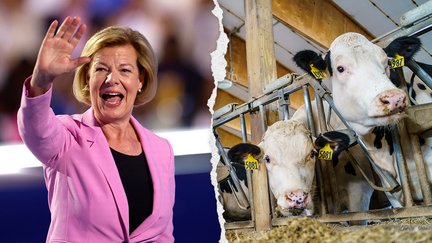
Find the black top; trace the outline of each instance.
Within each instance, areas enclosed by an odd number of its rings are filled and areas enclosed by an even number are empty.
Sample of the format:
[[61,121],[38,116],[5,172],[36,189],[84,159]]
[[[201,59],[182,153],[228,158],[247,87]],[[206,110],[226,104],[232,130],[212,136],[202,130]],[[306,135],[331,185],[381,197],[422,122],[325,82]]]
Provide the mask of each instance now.
[[139,156],[132,156],[120,153],[111,148],[111,151],[118,169],[119,174],[127,197],[129,208],[129,214],[130,234],[152,213],[153,205],[153,186],[151,177],[146,158],[143,151]]

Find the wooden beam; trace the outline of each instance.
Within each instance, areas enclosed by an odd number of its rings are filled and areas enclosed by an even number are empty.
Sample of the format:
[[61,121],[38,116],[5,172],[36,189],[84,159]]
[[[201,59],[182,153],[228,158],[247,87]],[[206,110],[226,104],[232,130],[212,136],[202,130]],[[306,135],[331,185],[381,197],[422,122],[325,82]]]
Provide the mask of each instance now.
[[[277,79],[276,63],[274,49],[274,39],[272,19],[271,0],[245,0],[245,22],[246,38],[247,66],[249,81],[249,98],[251,99],[262,94],[263,87]],[[270,204],[267,179],[267,173],[265,165],[261,162],[258,170],[254,170],[252,175],[253,187],[253,201],[255,226],[255,230],[267,230],[271,229],[270,211]],[[261,119],[259,114],[251,114],[251,140],[252,144],[258,144],[261,140],[263,133]],[[265,117],[269,126],[278,120],[277,106],[274,103],[266,106],[265,111]]]
[[[226,70],[227,74],[230,72],[230,67],[234,67],[234,73],[237,77],[237,83],[243,85],[244,87],[248,87],[247,71],[246,60],[246,45],[244,40],[236,34],[232,34],[231,39],[228,45],[227,54],[226,52],[225,58],[227,62]],[[229,37],[230,32],[229,30],[225,28],[225,32]],[[230,47],[231,48],[231,56],[230,54]],[[230,56],[232,57],[230,61]]]
[[[231,66],[235,69],[234,73],[237,78],[237,83],[238,83],[247,88],[248,86],[247,74],[246,51],[246,42],[240,37],[233,33],[229,45],[232,45],[231,50]],[[299,91],[290,95],[290,107],[296,110],[302,105],[304,104],[303,93],[302,91]],[[277,79],[288,73],[292,73],[294,72],[279,62],[276,62],[277,70]],[[223,107],[225,105],[231,103],[230,99],[226,101],[222,99],[216,99],[215,107]],[[228,46],[228,50],[225,56],[227,63],[226,71],[228,76],[230,64],[229,51],[229,46]],[[310,87],[311,97],[315,97],[313,88]],[[229,35],[230,31],[225,28],[226,35]],[[245,103],[246,99],[238,103],[240,104]],[[217,108],[213,109],[217,111]]]
[[349,32],[356,32],[361,34],[370,40],[374,39],[374,36],[354,20],[346,13],[330,0],[292,0],[288,1],[284,0],[272,0],[273,17],[293,30],[295,30],[325,49],[329,48],[334,39],[344,33]]

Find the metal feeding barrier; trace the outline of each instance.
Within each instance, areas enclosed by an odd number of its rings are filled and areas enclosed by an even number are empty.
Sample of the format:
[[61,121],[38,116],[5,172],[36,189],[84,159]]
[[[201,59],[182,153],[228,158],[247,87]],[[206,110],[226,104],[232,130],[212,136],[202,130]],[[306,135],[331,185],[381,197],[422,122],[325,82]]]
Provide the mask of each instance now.
[[[252,113],[260,113],[263,133],[267,128],[264,106],[274,102],[278,103],[280,116],[284,120],[289,119],[289,95],[302,89],[307,115],[308,124],[313,136],[317,136],[311,105],[309,86],[314,89],[317,108],[318,122],[322,134],[326,132],[330,119],[330,110],[326,121],[323,103],[323,99],[329,104],[330,108],[349,129],[345,132],[350,135],[364,151],[376,173],[385,180],[386,187],[377,186],[367,177],[352,155],[347,151],[354,165],[358,168],[365,178],[374,189],[390,193],[401,190],[404,196],[404,206],[390,209],[379,209],[356,212],[340,212],[339,198],[334,170],[331,161],[325,161],[327,170],[332,201],[335,209],[333,213],[329,212],[324,188],[324,179],[320,161],[316,161],[316,173],[317,185],[319,189],[321,214],[308,216],[324,222],[332,222],[362,220],[374,220],[395,218],[418,217],[423,216],[432,218],[432,201],[431,186],[428,181],[427,168],[421,152],[418,135],[432,128],[432,104],[414,105],[407,107],[406,112],[409,117],[402,122],[406,124],[399,124],[407,128],[423,197],[423,203],[420,207],[415,205],[411,193],[409,178],[397,128],[392,129],[392,138],[395,156],[401,183],[399,184],[389,173],[378,166],[369,153],[364,143],[355,133],[351,126],[341,115],[335,107],[331,93],[324,83],[305,74],[300,76],[296,74],[287,74],[263,88],[263,94],[241,105],[235,104],[229,104],[214,112],[213,121],[213,128],[217,147],[221,156],[221,163],[228,168],[229,175],[227,179],[231,187],[235,186],[234,194],[240,207],[244,209],[251,209],[252,219],[246,221],[228,222],[224,225],[226,229],[254,228],[254,220],[253,184],[251,179],[253,171],[247,170],[249,196],[244,192],[225,152],[216,129],[228,122],[240,118],[241,131],[243,143],[247,143],[245,114]],[[411,11],[402,16],[408,16],[404,19],[403,26],[374,40],[376,44],[383,46],[398,37],[404,35],[417,35],[425,33],[431,29],[432,23],[431,13],[432,9],[432,1],[425,6],[429,12],[415,10],[419,17],[412,16]],[[407,60],[406,65],[432,90],[432,78],[413,60]],[[273,217],[271,221],[272,226],[287,224],[287,219],[298,216],[276,217],[273,195],[269,195],[270,203]],[[396,68],[397,85],[408,92],[402,68]]]

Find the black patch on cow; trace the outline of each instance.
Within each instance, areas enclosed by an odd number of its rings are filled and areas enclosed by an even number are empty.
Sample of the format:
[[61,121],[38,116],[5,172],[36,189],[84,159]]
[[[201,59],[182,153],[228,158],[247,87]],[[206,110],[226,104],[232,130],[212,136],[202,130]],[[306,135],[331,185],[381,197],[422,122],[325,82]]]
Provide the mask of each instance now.
[[339,162],[338,157],[337,156],[333,156],[332,160],[333,164],[333,167],[336,167]]
[[390,79],[392,83],[396,86],[397,86],[397,81],[396,74],[394,69],[390,69]]
[[[430,76],[432,76],[432,65],[427,64],[419,62],[416,63]],[[421,90],[425,90],[427,89],[425,85],[422,83],[417,83],[418,88]],[[416,93],[414,89],[413,88],[410,95],[412,98],[412,99],[416,100]],[[416,75],[417,74],[413,73],[410,80],[412,84],[414,82]],[[411,85],[407,83],[407,87],[409,91],[410,86]],[[432,93],[430,93],[431,98],[432,97]],[[413,105],[415,105],[411,103],[413,102],[410,103]]]
[[326,65],[327,65],[330,76],[332,76],[333,75],[332,68],[331,60],[330,55],[331,57],[330,52],[331,54],[330,50],[329,50],[326,55],[325,58]]
[[[411,84],[412,83],[414,83],[415,75],[414,73],[411,77],[411,81],[412,82],[410,83],[407,82],[407,89],[408,91],[409,89],[410,93],[410,97],[415,100],[416,100],[416,93],[414,89],[413,89],[410,91],[410,90]],[[410,100],[411,104],[411,105],[415,105],[411,102]]]
[[426,90],[426,86],[425,85],[421,83],[417,83],[418,88],[421,90]]
[[421,42],[419,38],[414,36],[404,36],[396,39],[389,44],[384,50],[387,54],[390,57],[394,57],[396,53],[401,56],[408,60],[412,58],[419,50],[421,46]]
[[420,146],[424,146],[426,142],[425,139],[420,136],[419,137]]
[[375,127],[372,131],[372,133],[376,135],[375,139],[374,140],[374,147],[378,149],[381,149],[382,147],[382,138],[385,137],[385,139],[389,146],[389,154],[392,155],[394,151],[393,143],[392,139],[391,132],[387,127],[381,126],[379,127]]
[[293,56],[293,60],[296,64],[296,65],[314,77],[311,71],[311,69],[310,65],[313,64],[315,68],[320,69],[318,70],[324,71],[328,68],[327,67],[326,63],[319,54],[311,50],[304,50],[295,54],[294,58]]
[[344,166],[345,170],[346,173],[351,175],[356,176],[356,172],[355,169],[350,161],[348,161],[348,163]]

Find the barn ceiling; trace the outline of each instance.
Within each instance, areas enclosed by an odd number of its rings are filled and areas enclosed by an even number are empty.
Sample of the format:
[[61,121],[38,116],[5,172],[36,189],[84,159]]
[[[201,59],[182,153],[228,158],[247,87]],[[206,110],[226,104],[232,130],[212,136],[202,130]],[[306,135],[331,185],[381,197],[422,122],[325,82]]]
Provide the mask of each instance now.
[[[426,0],[334,0],[333,2],[376,38],[399,27],[399,18],[405,13],[428,1]],[[326,49],[315,42],[300,34],[273,18],[274,37],[275,45],[275,54],[277,61],[297,73],[302,74],[303,72],[296,66],[292,60],[293,55],[300,50],[309,49],[325,53]],[[223,17],[222,22],[225,28],[232,30],[239,27],[239,31],[236,34],[245,40],[245,28],[244,24],[245,17],[244,0],[217,0],[223,11]],[[423,49],[414,57],[418,61],[428,63],[432,63],[432,58],[430,54],[432,51],[432,31],[419,37],[423,44]]]

